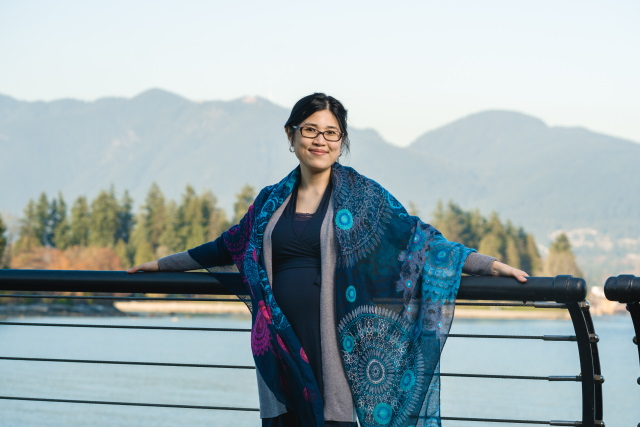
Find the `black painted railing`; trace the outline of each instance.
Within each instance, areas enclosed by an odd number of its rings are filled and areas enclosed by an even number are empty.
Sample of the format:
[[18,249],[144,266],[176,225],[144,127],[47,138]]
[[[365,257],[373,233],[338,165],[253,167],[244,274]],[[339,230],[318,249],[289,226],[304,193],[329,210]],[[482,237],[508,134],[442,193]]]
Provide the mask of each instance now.
[[[457,305],[524,306],[538,308],[568,310],[576,335],[561,336],[557,335],[527,336],[449,334],[453,338],[464,338],[541,340],[549,342],[564,341],[576,341],[578,348],[580,371],[579,375],[558,376],[486,375],[475,373],[441,373],[442,376],[495,379],[502,378],[517,380],[571,381],[581,383],[582,408],[580,421],[492,419],[443,416],[442,420],[568,426],[603,426],[602,391],[603,378],[601,374],[597,342],[588,304],[584,299],[586,295],[586,285],[583,279],[566,276],[558,276],[554,278],[530,277],[525,285],[510,278],[473,276],[463,278],[458,296]],[[40,294],[44,292],[65,292],[186,295],[224,295],[237,294],[246,299],[242,282],[238,273],[219,273],[212,276],[206,273],[148,273],[130,274],[112,271],[0,270],[0,294],[0,298],[51,298],[51,294]],[[0,399],[13,400],[180,408],[246,411],[257,411],[257,408],[160,404],[139,402],[121,402],[53,399],[3,395],[0,385]],[[140,362],[20,357],[10,357],[0,354],[0,360],[15,360],[39,362],[90,363],[219,368],[232,369],[255,369],[250,366]],[[0,325],[111,328],[182,330],[203,330],[217,332],[248,332],[248,329],[167,327],[57,323],[0,321]],[[62,296],[71,299],[141,300],[202,301],[230,301],[224,298],[157,297],[133,296],[88,295],[84,296]]]
[[[640,344],[637,342],[640,337],[640,277],[636,277],[632,275],[621,275],[616,277],[611,277],[607,279],[604,290],[606,298],[612,301],[626,304],[626,308],[630,314],[634,328],[635,334],[632,341],[636,344],[639,360],[640,358]],[[640,386],[640,377],[638,377],[637,381]],[[637,426],[640,427],[640,422]]]
[[[632,275],[622,275],[615,277],[611,277],[606,281],[604,291],[608,300],[627,304],[626,307],[630,313],[634,327],[635,332],[634,343],[638,345],[638,339],[640,336],[640,277],[636,277]],[[640,359],[640,345],[638,348],[639,357]],[[640,385],[640,377],[638,381]]]

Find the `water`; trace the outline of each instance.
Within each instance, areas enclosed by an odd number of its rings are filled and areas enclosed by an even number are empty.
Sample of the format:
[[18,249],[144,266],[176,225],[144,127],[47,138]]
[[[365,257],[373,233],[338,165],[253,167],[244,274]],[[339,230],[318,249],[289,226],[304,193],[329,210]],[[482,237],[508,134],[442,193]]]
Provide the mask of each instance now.
[[[247,370],[0,361],[0,395],[90,400],[106,400],[214,406],[258,407],[255,372]],[[193,331],[170,331],[0,326],[0,356],[10,356],[250,365],[252,361],[247,333],[224,333]],[[580,420],[580,383],[456,378],[445,377],[442,386],[442,414],[449,416],[550,420]],[[0,426],[260,426],[257,412],[242,412],[12,401],[0,400]],[[445,348],[441,372],[531,375],[578,375],[580,371],[576,343],[523,340],[486,340],[450,338]],[[635,383],[640,371],[630,318],[622,316],[595,318],[595,328],[601,339],[599,347],[604,377],[605,420],[608,427],[635,426],[640,420],[640,387]],[[475,320],[459,319],[454,322],[452,333],[515,334],[539,335],[550,334],[573,334],[570,320]],[[36,318],[37,322],[118,324],[247,328],[248,318],[228,316],[208,317],[96,318]],[[445,426],[489,426],[493,424],[469,422],[444,422]]]

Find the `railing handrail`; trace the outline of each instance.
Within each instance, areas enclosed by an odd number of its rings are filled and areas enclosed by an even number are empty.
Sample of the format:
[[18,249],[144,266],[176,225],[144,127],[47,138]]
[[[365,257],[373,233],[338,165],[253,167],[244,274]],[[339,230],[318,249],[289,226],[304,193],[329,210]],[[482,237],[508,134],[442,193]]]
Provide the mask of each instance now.
[[640,278],[632,275],[618,275],[620,276],[609,277],[606,281],[604,289],[606,298],[612,301],[616,301],[622,303],[640,302]]
[[[38,270],[5,269],[0,271],[0,291],[12,290],[58,292],[142,293],[222,295],[228,294],[245,295],[247,291],[239,273],[202,273],[162,272],[129,274],[123,271]],[[579,302],[585,299],[587,291],[586,283],[583,279],[570,276],[542,277],[531,277],[523,284],[512,278],[487,276],[463,276],[457,298],[477,300],[529,301]]]

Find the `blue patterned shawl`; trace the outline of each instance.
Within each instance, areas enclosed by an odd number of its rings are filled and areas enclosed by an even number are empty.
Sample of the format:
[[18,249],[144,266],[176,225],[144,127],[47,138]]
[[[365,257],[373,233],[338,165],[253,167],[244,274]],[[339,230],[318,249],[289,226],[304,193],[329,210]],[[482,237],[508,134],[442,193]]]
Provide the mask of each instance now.
[[[378,184],[347,167],[335,164],[332,169],[334,217],[334,230],[337,242],[337,255],[335,276],[336,312],[339,346],[358,417],[362,426],[439,426],[439,360],[451,323],[463,264],[471,249],[444,239],[436,229],[409,214],[396,199]],[[243,219],[222,236],[249,290],[252,310],[252,349],[257,369],[279,401],[298,414],[304,426],[323,426],[323,399],[305,353],[286,318],[274,299],[264,263],[262,242],[266,226],[272,215],[290,194],[301,174],[297,168],[279,183],[262,190]]]

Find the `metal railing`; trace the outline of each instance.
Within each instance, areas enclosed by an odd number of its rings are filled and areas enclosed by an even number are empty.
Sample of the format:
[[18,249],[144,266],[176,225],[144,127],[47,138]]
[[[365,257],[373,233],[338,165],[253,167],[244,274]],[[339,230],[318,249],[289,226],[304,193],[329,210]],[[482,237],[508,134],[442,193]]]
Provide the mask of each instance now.
[[[615,277],[611,277],[606,281],[604,291],[608,300],[627,304],[625,305],[630,314],[634,326],[635,334],[633,338],[633,342],[638,345],[638,337],[640,337],[640,277],[636,277],[632,275],[622,275]],[[638,352],[640,359],[640,346],[638,346]],[[640,385],[640,376],[637,381]]]
[[[441,373],[441,376],[468,378],[501,379],[532,381],[568,381],[581,383],[582,408],[580,421],[532,420],[442,416],[443,420],[547,425],[556,426],[603,426],[602,393],[603,378],[601,374],[597,343],[599,338],[595,333],[588,304],[584,299],[586,295],[586,284],[583,279],[566,276],[558,276],[554,278],[530,277],[525,285],[509,278],[472,276],[463,277],[458,297],[458,305],[475,306],[520,306],[549,309],[568,310],[576,335],[499,335],[449,334],[451,338],[538,340],[549,342],[577,342],[580,367],[580,375],[556,376],[505,375],[488,375],[477,373]],[[27,294],[23,292],[64,292],[189,295],[247,295],[238,273],[219,273],[212,275],[205,273],[158,273],[130,274],[112,271],[0,270],[0,298],[53,298],[45,294]],[[98,360],[10,357],[0,354],[0,360],[16,360],[32,362],[110,364],[234,369],[256,369],[252,366],[147,362],[134,362],[119,360]],[[0,399],[31,401],[201,409],[243,411],[259,411],[254,408],[103,401],[68,399],[55,399],[0,395]],[[118,325],[0,321],[0,325],[102,328],[181,330],[192,330],[218,332],[249,332],[249,329]],[[66,296],[62,298],[124,301],[230,301],[224,298],[208,298],[89,295],[85,296]]]
[[[608,278],[605,284],[604,290],[606,298],[612,301],[626,304],[626,308],[630,314],[634,328],[635,334],[633,341],[637,347],[639,360],[640,358],[640,346],[638,342],[640,335],[640,277],[636,277],[632,275],[620,275],[620,276]],[[637,382],[640,386],[640,377],[638,377]],[[640,427],[640,422],[637,426]]]

